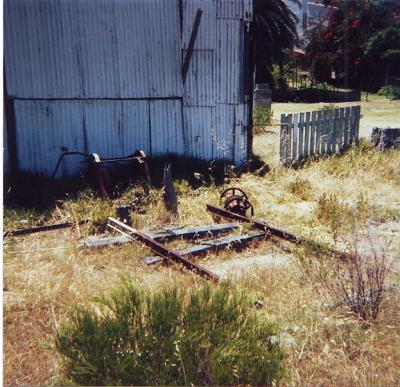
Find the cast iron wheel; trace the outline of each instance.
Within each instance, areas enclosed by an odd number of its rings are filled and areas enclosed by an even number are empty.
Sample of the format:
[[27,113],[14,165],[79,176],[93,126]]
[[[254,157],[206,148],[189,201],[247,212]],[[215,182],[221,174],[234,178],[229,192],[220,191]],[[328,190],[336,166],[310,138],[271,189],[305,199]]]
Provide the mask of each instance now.
[[245,198],[248,202],[248,197],[246,193],[241,189],[236,187],[232,187],[223,191],[220,196],[220,199],[226,199],[233,196],[240,197],[238,196]]

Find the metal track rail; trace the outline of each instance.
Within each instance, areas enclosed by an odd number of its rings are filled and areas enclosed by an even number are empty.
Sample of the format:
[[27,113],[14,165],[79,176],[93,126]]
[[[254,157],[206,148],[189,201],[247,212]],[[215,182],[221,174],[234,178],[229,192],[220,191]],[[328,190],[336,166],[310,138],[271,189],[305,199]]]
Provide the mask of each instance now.
[[175,252],[168,249],[164,246],[148,236],[125,224],[114,218],[110,217],[108,219],[108,226],[118,232],[128,237],[132,240],[138,240],[143,243],[147,246],[156,254],[165,259],[179,263],[186,267],[188,269],[193,271],[202,276],[205,276],[212,280],[218,282],[220,281],[220,277],[203,267],[185,258],[179,254]]
[[266,232],[270,234],[287,240],[294,243],[299,244],[305,241],[291,233],[285,231],[278,228],[273,227],[262,221],[253,219],[253,220],[245,216],[234,213],[230,211],[207,204],[207,210],[216,214],[223,217],[235,220],[252,224],[256,228],[262,231]]
[[80,225],[84,224],[88,222],[88,220],[80,220],[82,221],[74,222],[68,222],[50,225],[47,225],[30,228],[22,229],[20,230],[8,231],[3,234],[3,237],[7,237],[14,236],[24,235],[28,234],[54,230],[64,228],[71,227],[76,225]]
[[[220,208],[207,204],[207,210],[213,213],[225,218],[243,222],[250,223],[254,227],[267,233],[289,241],[296,244],[304,244],[308,242],[305,238],[299,237],[289,232],[270,226],[266,222],[254,219],[251,219],[245,216],[239,215],[227,210]],[[322,250],[327,252],[331,254],[336,258],[345,261],[351,258],[351,254],[333,249],[327,248],[316,243],[309,243],[316,246]]]

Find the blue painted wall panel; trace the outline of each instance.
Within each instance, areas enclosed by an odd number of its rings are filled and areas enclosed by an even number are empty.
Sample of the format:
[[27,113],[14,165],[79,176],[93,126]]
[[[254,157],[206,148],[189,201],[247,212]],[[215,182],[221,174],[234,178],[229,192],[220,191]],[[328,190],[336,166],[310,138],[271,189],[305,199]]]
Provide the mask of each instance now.
[[147,0],[86,0],[5,0],[5,59],[7,74],[8,91],[10,95],[22,98],[117,98],[182,97],[183,89],[181,74],[181,51],[178,2],[174,0],[151,1]]
[[[211,106],[215,106],[216,102],[215,63],[215,50],[195,50],[193,53],[185,84],[184,100],[185,106],[194,106],[198,107]],[[183,52],[185,56],[188,51],[185,50]]]
[[208,107],[184,107],[184,120],[186,132],[187,145],[187,155],[192,157],[209,161],[213,159],[213,132],[215,129],[213,119],[213,112],[214,108]]
[[167,154],[186,155],[186,150],[185,143],[186,141],[184,133],[182,111],[182,102],[179,100],[155,100],[150,101],[151,149],[151,155],[163,155]]

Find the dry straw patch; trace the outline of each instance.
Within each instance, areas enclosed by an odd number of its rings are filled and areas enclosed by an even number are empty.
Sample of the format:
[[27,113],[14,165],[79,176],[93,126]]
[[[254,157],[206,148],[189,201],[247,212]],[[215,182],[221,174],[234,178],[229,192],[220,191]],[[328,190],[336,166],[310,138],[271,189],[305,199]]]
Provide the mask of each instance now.
[[294,265],[289,268],[266,270],[250,274],[241,280],[241,284],[253,292],[257,298],[265,302],[264,313],[271,319],[277,322],[284,332],[281,336],[281,341],[285,344],[288,356],[286,362],[287,372],[284,385],[356,385],[360,386],[371,385],[395,385],[400,376],[400,355],[397,348],[400,343],[400,331],[399,326],[400,314],[396,305],[400,298],[386,298],[380,319],[374,325],[364,326],[350,314],[343,314],[340,310],[328,308],[332,300],[321,296],[317,297],[307,277],[303,277],[302,270],[297,270]]

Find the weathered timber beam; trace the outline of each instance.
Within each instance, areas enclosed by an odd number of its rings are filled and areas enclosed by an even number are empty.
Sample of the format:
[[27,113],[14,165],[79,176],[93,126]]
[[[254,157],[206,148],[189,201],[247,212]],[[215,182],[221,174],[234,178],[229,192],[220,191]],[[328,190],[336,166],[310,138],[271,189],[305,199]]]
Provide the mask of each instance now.
[[[258,220],[251,219],[247,217],[207,204],[207,210],[218,215],[222,217],[239,221],[249,223],[254,227],[272,235],[276,236],[297,244],[302,244],[309,243],[305,238],[299,237],[293,234],[277,228],[270,226],[266,223],[262,221]],[[351,258],[351,254],[333,249],[327,248],[316,243],[310,243],[323,250],[332,254],[337,258],[343,260],[347,260]]]
[[[175,251],[182,256],[189,255],[194,256],[198,256],[206,253],[212,251],[217,251],[225,248],[229,246],[234,247],[238,247],[257,239],[263,239],[267,235],[263,232],[259,232],[261,233],[247,234],[235,236],[230,236],[206,241],[196,245],[183,249]],[[148,265],[155,264],[162,261],[162,258],[152,256],[143,258],[144,263]]]
[[28,234],[54,230],[63,228],[72,227],[72,226],[84,224],[88,222],[88,220],[80,220],[82,221],[74,222],[66,222],[57,224],[40,226],[31,228],[22,229],[20,230],[8,231],[3,234],[3,237],[14,236],[24,235]]
[[[231,231],[238,228],[240,224],[234,223],[225,223],[221,224],[217,224],[186,228],[166,228],[162,230],[151,232],[145,232],[143,233],[155,240],[164,242],[176,239],[194,239],[211,236],[214,236]],[[107,245],[120,244],[130,242],[130,239],[124,236],[120,236],[118,237],[94,238],[92,237],[88,238],[83,241],[82,246],[88,248],[102,247]]]
[[100,238],[92,236],[87,238],[81,242],[81,243],[80,247],[89,248],[98,248],[106,246],[109,246],[117,244],[122,244],[127,243],[131,241],[131,239],[125,236],[121,235],[122,236],[112,237],[106,237]]
[[164,246],[148,236],[125,224],[116,219],[109,217],[108,219],[109,221],[108,226],[113,229],[128,237],[132,240],[136,239],[143,243],[150,248],[155,253],[161,257],[181,264],[190,270],[191,270],[202,276],[206,276],[211,279],[218,282],[220,281],[220,277],[203,267],[183,257],[179,254],[175,252],[168,249]]

